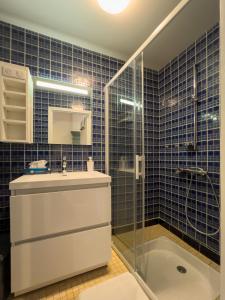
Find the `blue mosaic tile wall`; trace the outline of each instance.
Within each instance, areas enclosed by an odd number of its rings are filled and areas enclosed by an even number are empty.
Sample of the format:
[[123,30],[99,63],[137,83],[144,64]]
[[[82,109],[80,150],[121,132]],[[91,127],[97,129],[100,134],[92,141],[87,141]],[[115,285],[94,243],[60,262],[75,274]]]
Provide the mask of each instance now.
[[[220,176],[219,172],[220,162],[219,117],[219,26],[216,25],[193,44],[182,52],[179,56],[174,59],[159,72],[159,97],[160,133],[159,137],[160,163],[159,167],[160,173],[160,182],[159,186],[160,198],[160,218],[180,231],[187,234],[208,248],[219,254],[219,234],[209,237],[199,233],[192,229],[187,223],[185,215],[185,198],[189,183],[190,175],[179,175],[174,171],[179,167],[200,167],[207,170],[212,181],[218,198],[219,198],[219,184]],[[188,198],[188,215],[193,224],[201,231],[210,233],[215,232],[219,225],[219,210],[209,180],[205,177],[195,176],[191,188],[190,194]],[[185,142],[191,142],[193,139],[193,118],[194,116],[192,95],[193,91],[193,64],[196,64],[197,72],[197,94],[198,102],[197,106],[198,130],[197,134],[198,138],[197,151],[189,151],[184,145]]]
[[48,105],[69,107],[76,98],[58,93],[52,93],[41,91],[35,91],[34,96],[34,144],[13,144],[0,143],[0,185],[1,189],[0,198],[0,231],[9,229],[9,205],[8,201],[9,197],[8,182],[21,175],[26,165],[31,161],[39,159],[45,159],[49,161],[49,166],[53,171],[57,171],[61,170],[62,155],[66,155],[68,163],[68,170],[85,170],[88,156],[92,156],[95,162],[95,167],[97,171],[105,171],[104,117],[104,96],[102,92],[104,86],[117,71],[121,67],[124,62],[119,60],[66,43],[31,31],[2,22],[0,22],[0,60],[12,63],[28,66],[32,75],[71,82],[73,74],[77,73],[87,76],[93,81],[93,146],[69,145],[48,145],[47,140]]
[[[146,220],[160,219],[182,232],[188,234],[196,240],[217,253],[219,252],[219,236],[207,237],[197,233],[187,224],[184,211],[185,195],[188,183],[188,177],[175,174],[176,167],[193,166],[203,167],[208,170],[214,184],[218,196],[219,194],[219,28],[216,26],[158,72],[145,69],[144,88],[145,96],[144,102],[145,132],[146,178],[145,201]],[[53,93],[35,91],[34,101],[35,109],[34,122],[35,144],[10,144],[0,143],[0,231],[7,230],[9,226],[9,200],[8,182],[21,175],[22,171],[28,162],[39,159],[45,159],[49,161],[49,167],[54,171],[61,170],[61,160],[63,155],[67,156],[69,170],[85,170],[87,157],[93,156],[96,169],[100,171],[105,171],[104,134],[104,96],[102,92],[103,87],[122,65],[122,61],[38,34],[0,21],[0,60],[28,66],[31,71],[32,75],[67,81],[71,81],[73,74],[78,72],[89,77],[93,80],[93,136],[94,142],[92,146],[60,145],[48,145],[46,132],[48,104],[68,107],[76,98]],[[194,221],[199,229],[213,231],[218,225],[219,219],[216,205],[209,182],[204,178],[196,177],[192,187],[188,213],[191,218],[195,216]],[[182,144],[187,141],[191,141],[193,137],[193,107],[191,99],[193,74],[192,65],[197,62],[198,76],[198,152],[188,151]],[[171,96],[179,101],[173,106],[167,105],[170,101]],[[207,207],[206,200],[211,204]],[[206,218],[206,211],[210,213]],[[121,213],[118,209],[117,216]]]
[[[78,98],[57,93],[52,93],[44,91],[35,91],[34,96],[34,144],[13,144],[0,143],[0,231],[4,231],[9,229],[9,196],[8,183],[22,174],[23,170],[30,161],[41,159],[49,160],[49,166],[53,171],[57,171],[61,170],[62,156],[67,156],[68,170],[85,170],[88,156],[92,156],[95,162],[95,167],[97,171],[105,171],[104,116],[104,101],[103,88],[106,84],[123,64],[123,61],[81,48],[19,27],[2,22],[0,22],[0,60],[12,63],[28,66],[33,76],[37,76],[71,82],[74,74],[78,73],[89,77],[93,83],[93,146],[63,145],[48,145],[47,140],[48,105],[68,107]],[[147,83],[145,93],[146,97],[146,123],[149,118],[154,116],[152,105],[147,103],[153,101],[157,86],[157,73],[146,69],[145,76]],[[147,172],[146,195],[149,199],[149,208],[146,204],[147,218],[152,216],[151,211],[153,208],[153,194],[148,192],[147,186],[153,181],[152,166],[147,167]],[[146,134],[150,146],[152,142],[154,128],[149,124],[146,128]],[[121,214],[120,208],[118,206],[113,221],[113,226],[117,216]],[[83,99],[83,102],[88,102],[88,99]],[[150,151],[146,147],[146,154]],[[153,79],[153,72],[155,75]]]
[[158,72],[147,69],[145,69],[144,74],[144,124],[145,130],[144,134],[145,138],[144,144],[145,142],[145,217],[146,221],[159,218],[160,206],[159,181],[160,181],[159,172],[159,108],[158,85]]

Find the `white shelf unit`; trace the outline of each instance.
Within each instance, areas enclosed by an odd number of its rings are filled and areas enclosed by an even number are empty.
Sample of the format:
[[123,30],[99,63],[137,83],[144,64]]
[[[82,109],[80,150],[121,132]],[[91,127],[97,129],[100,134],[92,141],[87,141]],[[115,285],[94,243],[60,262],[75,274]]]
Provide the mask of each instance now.
[[3,142],[29,143],[33,143],[33,82],[29,70],[29,68],[13,64],[6,63],[4,62],[0,62],[0,141]]

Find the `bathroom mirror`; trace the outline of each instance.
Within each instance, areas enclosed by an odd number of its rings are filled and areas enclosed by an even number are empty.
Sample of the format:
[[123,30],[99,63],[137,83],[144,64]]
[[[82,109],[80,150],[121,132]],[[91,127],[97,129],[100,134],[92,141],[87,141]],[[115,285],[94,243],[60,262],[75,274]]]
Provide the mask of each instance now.
[[77,84],[73,84],[62,81],[52,80],[37,77],[33,78],[35,91],[34,106],[34,141],[37,143],[51,144],[90,145],[92,144],[92,125],[93,95],[91,86]]
[[77,107],[68,108],[56,107],[49,107],[48,112],[48,140],[49,144],[64,144],[87,145],[92,145],[92,115],[91,111],[80,109]]

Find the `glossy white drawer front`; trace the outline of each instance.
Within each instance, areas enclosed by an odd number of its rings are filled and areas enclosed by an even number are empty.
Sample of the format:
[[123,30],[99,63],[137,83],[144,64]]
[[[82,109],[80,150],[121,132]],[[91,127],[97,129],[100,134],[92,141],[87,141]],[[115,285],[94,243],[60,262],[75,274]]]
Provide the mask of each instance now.
[[70,231],[77,230],[95,225],[110,223],[111,219],[111,190],[110,186],[103,187],[75,190],[34,194],[11,196],[10,201],[11,227],[11,242],[13,243],[39,237]]
[[111,256],[111,225],[99,228],[85,231],[77,233],[69,234],[47,239],[17,245],[11,248],[11,257],[12,261],[11,268],[11,291],[15,293],[21,293],[26,290],[31,290],[60,280],[107,264]]

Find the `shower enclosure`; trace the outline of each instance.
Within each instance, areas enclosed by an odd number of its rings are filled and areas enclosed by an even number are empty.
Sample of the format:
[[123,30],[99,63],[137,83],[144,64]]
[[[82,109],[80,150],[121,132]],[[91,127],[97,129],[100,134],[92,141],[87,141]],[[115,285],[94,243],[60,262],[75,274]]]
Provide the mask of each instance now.
[[[164,20],[116,74],[105,87],[106,106],[106,171],[112,178],[112,238],[114,247],[152,300],[177,299],[215,300],[219,295],[219,270],[212,267],[213,262],[219,263],[220,254],[219,249],[220,209],[219,198],[219,64],[219,24],[219,1],[201,0],[181,0]],[[191,16],[193,16],[191,33],[188,34],[188,39],[183,39],[184,30],[188,30]],[[174,54],[169,44],[178,43]],[[196,295],[192,294],[195,289]]]
[[112,212],[115,225],[113,235],[114,241],[122,253],[127,259],[132,267],[136,269],[136,257],[134,249],[137,249],[137,243],[142,243],[142,236],[137,237],[137,229],[143,227],[144,223],[144,183],[145,173],[144,150],[144,123],[143,86],[143,56],[141,53],[129,64],[124,72],[109,86],[107,95],[110,100],[108,105],[109,119],[109,131],[107,135],[109,137],[108,146],[108,172],[114,179],[112,187],[112,201],[113,205]]
[[112,200],[113,206],[112,213],[115,224],[114,231],[115,244],[117,244],[123,254],[134,269],[136,262],[136,258],[134,250],[137,246],[138,240],[136,236],[137,227],[142,228],[144,220],[144,179],[145,175],[144,160],[144,147],[143,94],[143,57],[141,53],[130,63],[126,69],[109,87],[107,91],[108,103],[107,109],[109,114],[107,119],[109,123],[107,127],[109,131],[106,135],[111,138],[107,141],[108,146],[107,157],[107,171],[114,179],[112,187]]

